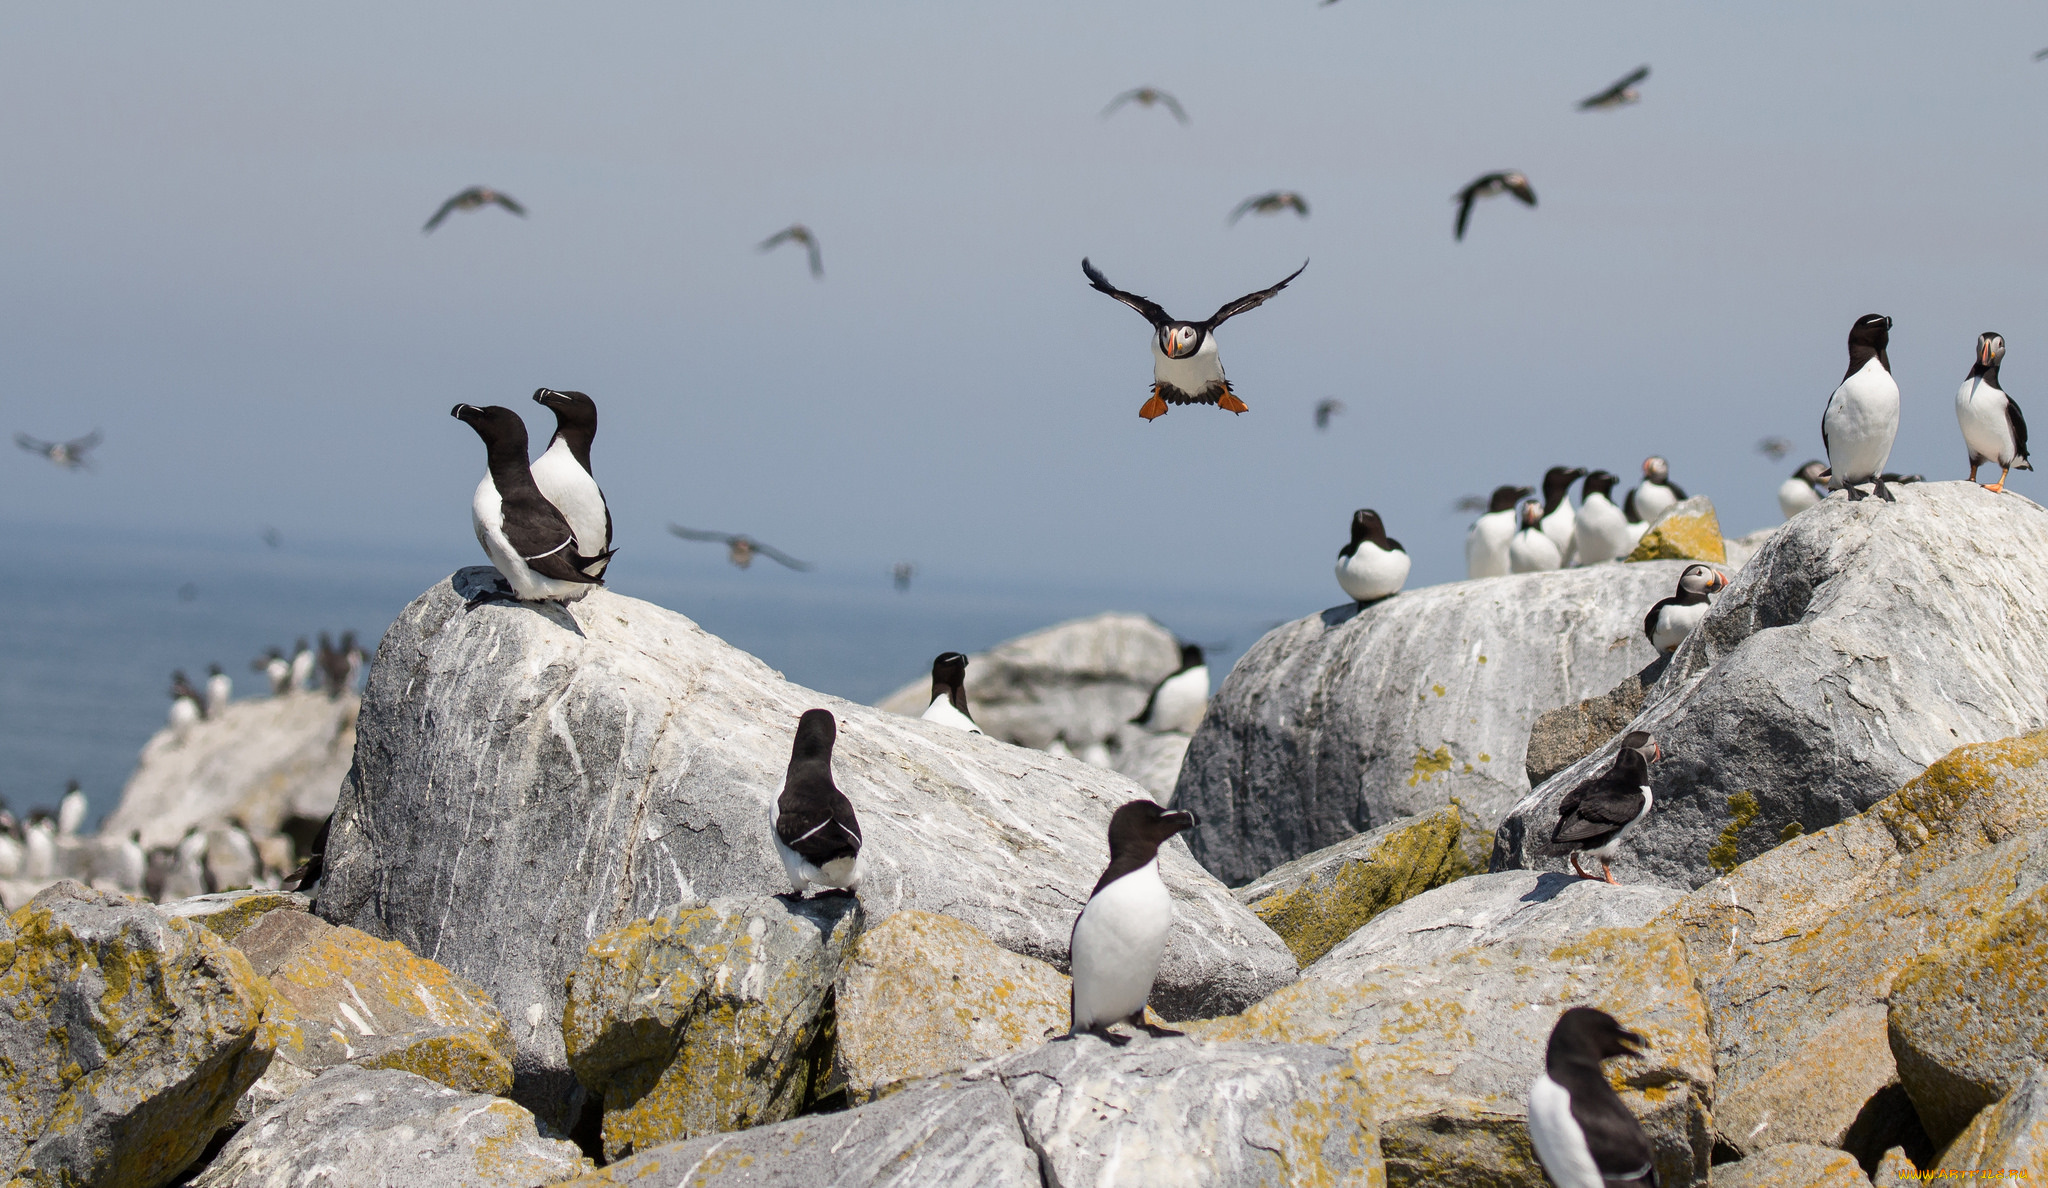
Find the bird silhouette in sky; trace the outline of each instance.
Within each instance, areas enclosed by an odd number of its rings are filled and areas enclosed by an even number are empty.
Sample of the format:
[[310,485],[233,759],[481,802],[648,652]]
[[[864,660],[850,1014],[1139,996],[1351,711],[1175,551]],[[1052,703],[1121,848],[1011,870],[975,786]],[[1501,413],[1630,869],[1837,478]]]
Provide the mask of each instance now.
[[1314,409],[1314,419],[1315,427],[1320,431],[1328,429],[1332,416],[1345,410],[1345,405],[1339,400],[1335,398],[1325,398],[1317,403]]
[[488,205],[495,204],[520,217],[525,217],[527,213],[524,207],[507,195],[483,186],[474,186],[460,192],[447,200],[424,225],[422,234],[433,232],[451,212],[476,210]]
[[1102,118],[1107,118],[1124,105],[1134,102],[1144,107],[1163,106],[1183,125],[1189,122],[1187,114],[1176,98],[1169,93],[1151,86],[1144,86],[1127,91],[1117,96],[1101,113]]
[[1784,437],[1772,436],[1761,439],[1757,444],[1757,451],[1773,461],[1779,461],[1791,451],[1794,443]]
[[759,244],[757,250],[764,252],[770,251],[786,242],[793,242],[803,245],[807,252],[810,271],[815,279],[822,279],[823,275],[821,252],[815,235],[803,224],[795,223],[773,235]]
[[54,464],[67,469],[89,468],[90,464],[85,454],[102,440],[102,433],[97,429],[84,436],[64,442],[46,442],[23,433],[16,433],[15,441],[21,448],[44,457]]
[[1461,241],[1466,231],[1472,210],[1478,200],[1509,192],[1526,205],[1533,207],[1537,205],[1537,198],[1526,177],[1518,171],[1504,171],[1483,175],[1466,186],[1453,199],[1460,204],[1453,239]]
[[908,592],[915,569],[914,564],[907,562],[899,562],[892,567],[892,578],[895,589],[899,592]]
[[1642,96],[1635,86],[1649,76],[1650,68],[1646,65],[1614,83],[1606,89],[1580,102],[1578,106],[1580,110],[1597,110],[1614,108],[1639,102]]
[[725,544],[729,551],[728,559],[735,566],[743,570],[749,568],[755,555],[763,555],[793,570],[806,571],[812,568],[809,563],[798,560],[746,535],[692,529],[670,523],[668,530],[678,537],[686,540],[712,542]]
[[1275,191],[1247,199],[1234,210],[1228,221],[1232,226],[1247,213],[1271,215],[1292,209],[1303,219],[1309,216],[1309,208],[1303,196],[1291,191]]

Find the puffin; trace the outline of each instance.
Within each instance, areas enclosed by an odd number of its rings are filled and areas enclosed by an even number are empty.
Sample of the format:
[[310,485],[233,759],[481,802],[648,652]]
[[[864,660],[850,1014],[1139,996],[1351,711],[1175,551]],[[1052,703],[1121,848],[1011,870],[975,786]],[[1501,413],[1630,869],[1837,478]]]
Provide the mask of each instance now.
[[1487,504],[1487,511],[1476,520],[1468,532],[1465,546],[1469,579],[1504,576],[1510,573],[1508,546],[1516,530],[1515,510],[1520,500],[1534,492],[1531,487],[1503,485],[1494,490]]
[[1565,795],[1559,806],[1559,820],[1543,853],[1550,856],[1569,854],[1573,871],[1582,879],[1595,879],[1579,863],[1581,851],[1600,860],[1606,883],[1617,883],[1611,872],[1611,861],[1628,830],[1649,814],[1653,801],[1647,767],[1662,758],[1661,750],[1646,731],[1632,731],[1624,736],[1613,764],[1608,769],[1580,783]]
[[1979,467],[1988,461],[2001,465],[2001,478],[1996,484],[1984,484],[1987,491],[2002,492],[2011,469],[2033,470],[2027,455],[2027,429],[2019,406],[2000,386],[1999,369],[2005,350],[2004,338],[1993,331],[1979,335],[1976,360],[1957,395],[1956,412],[1968,452],[1971,483],[1976,481]]
[[520,601],[554,601],[564,604],[579,600],[603,582],[587,571],[602,559],[576,553],[574,532],[560,510],[541,493],[533,478],[527,458],[527,431],[518,414],[507,407],[457,404],[450,414],[473,428],[487,447],[487,470],[472,496],[472,526],[481,547]]
[[768,252],[785,243],[795,242],[805,248],[810,272],[815,280],[822,280],[824,276],[820,246],[814,233],[804,224],[794,223],[769,237],[757,245],[757,251]]
[[1542,482],[1543,506],[1542,530],[1556,546],[1561,558],[1568,560],[1572,557],[1575,514],[1568,497],[1570,485],[1580,480],[1588,473],[1585,468],[1553,466],[1546,473]]
[[1467,185],[1452,199],[1460,204],[1454,231],[1454,240],[1462,242],[1474,206],[1478,200],[1506,193],[1512,194],[1524,204],[1533,208],[1537,205],[1537,198],[1526,176],[1516,171],[1503,171],[1483,175]]
[[1510,571],[1517,574],[1558,569],[1562,567],[1562,554],[1552,539],[1542,529],[1543,505],[1534,499],[1522,504],[1520,511],[1521,529],[1511,538],[1508,549]]
[[1895,502],[1883,476],[1899,425],[1900,393],[1889,367],[1886,350],[1892,319],[1880,314],[1866,314],[1855,321],[1849,335],[1849,364],[1843,380],[1829,397],[1822,420],[1822,437],[1831,472],[1830,490],[1846,490],[1851,501],[1866,498],[1857,485],[1871,482],[1873,495],[1888,502]]
[[921,716],[923,720],[942,724],[973,733],[984,733],[971,717],[964,688],[965,672],[970,659],[962,653],[947,651],[936,656],[932,668],[932,697],[927,709]]
[[1811,460],[1805,463],[1780,485],[1777,494],[1778,503],[1786,519],[1789,520],[1801,512],[1819,504],[1822,499],[1822,487],[1826,480],[1828,468],[1824,461]]
[[1203,322],[1174,320],[1161,306],[1147,298],[1114,288],[1086,257],[1081,264],[1090,286],[1139,312],[1153,327],[1154,385],[1152,395],[1140,409],[1140,416],[1148,422],[1166,414],[1169,404],[1211,404],[1240,415],[1249,408],[1232,391],[1224,375],[1213,331],[1229,318],[1256,308],[1276,295],[1304,270],[1307,262],[1272,287],[1229,301]]
[[1142,1018],[1173,919],[1172,899],[1158,872],[1158,848],[1176,834],[1198,823],[1193,812],[1167,810],[1147,798],[1124,803],[1113,813],[1108,830],[1110,860],[1076,920],[1070,938],[1070,1036],[1090,1032],[1118,1047],[1129,1041],[1106,1030],[1122,1022],[1161,1037],[1185,1033],[1149,1024]]
[[539,388],[531,398],[556,414],[557,427],[542,455],[530,465],[532,477],[541,494],[561,512],[575,535],[574,551],[579,555],[598,559],[583,570],[591,577],[602,577],[612,555],[612,517],[591,469],[590,450],[598,424],[594,401],[584,393]]
[[1309,206],[1300,194],[1290,191],[1274,191],[1247,199],[1235,208],[1227,221],[1229,225],[1234,225],[1247,213],[1266,215],[1278,214],[1283,211],[1292,210],[1301,218],[1309,217]]
[[1387,537],[1380,515],[1373,509],[1359,509],[1354,514],[1351,525],[1351,539],[1339,552],[1335,573],[1344,593],[1362,605],[1393,595],[1402,588],[1410,569],[1410,559],[1399,542]]
[[857,888],[864,872],[860,858],[863,834],[850,800],[835,786],[830,769],[836,734],[836,720],[827,709],[809,709],[800,716],[783,789],[771,808],[772,839],[792,886],[792,893],[801,898],[811,887],[852,894]]
[[1172,732],[1193,733],[1205,714],[1209,692],[1209,673],[1202,648],[1195,644],[1183,643],[1179,668],[1155,684],[1141,713],[1128,721],[1155,733]]
[[14,437],[18,446],[30,452],[41,455],[59,467],[73,470],[92,467],[86,453],[101,442],[102,433],[97,429],[82,437],[62,442],[44,441],[19,432]]
[[1189,120],[1184,108],[1172,94],[1154,86],[1143,86],[1122,93],[1115,97],[1103,111],[1100,118],[1106,119],[1124,105],[1133,101],[1142,107],[1163,106],[1184,126]]
[[1641,534],[1628,520],[1624,512],[1611,501],[1611,493],[1618,479],[1613,473],[1601,469],[1592,471],[1585,476],[1581,489],[1581,503],[1574,516],[1574,564],[1587,565],[1625,557],[1634,547]]
[[1650,75],[1650,66],[1644,65],[1602,91],[1581,101],[1578,106],[1579,110],[1597,110],[1617,108],[1639,102],[1642,96],[1635,86]]
[[495,204],[520,217],[526,217],[527,212],[523,206],[504,193],[482,186],[473,186],[458,193],[444,202],[423,227],[423,234],[433,232],[449,214],[457,210],[470,211]]
[[1649,456],[1642,464],[1643,481],[1625,498],[1624,510],[1629,520],[1648,524],[1687,497],[1683,489],[1670,482],[1668,462],[1662,456]]
[[1728,579],[1719,571],[1706,564],[1691,564],[1682,571],[1674,594],[1655,603],[1644,620],[1645,635],[1659,654],[1667,655],[1675,651],[1679,645],[1706,616],[1711,607],[1711,596],[1726,588]]
[[1545,1072],[1534,1080],[1529,1094],[1527,1124],[1532,1144],[1552,1183],[1559,1188],[1615,1188],[1630,1185],[1656,1188],[1658,1182],[1651,1145],[1637,1120],[1627,1109],[1600,1066],[1605,1059],[1640,1055],[1646,1042],[1641,1035],[1623,1028],[1611,1015],[1591,1007],[1573,1007],[1563,1012],[1550,1035],[1545,1052]]

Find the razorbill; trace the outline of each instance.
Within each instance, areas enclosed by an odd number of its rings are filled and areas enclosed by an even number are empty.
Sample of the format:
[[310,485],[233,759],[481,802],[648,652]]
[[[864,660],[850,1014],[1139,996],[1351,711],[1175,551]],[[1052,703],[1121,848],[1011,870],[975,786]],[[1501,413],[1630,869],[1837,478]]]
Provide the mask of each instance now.
[[1606,882],[1615,883],[1610,863],[1627,831],[1649,813],[1654,799],[1649,784],[1648,766],[1661,758],[1661,750],[1647,732],[1633,730],[1624,737],[1613,764],[1608,769],[1580,783],[1565,795],[1559,806],[1559,820],[1543,853],[1552,856],[1569,854],[1573,870],[1581,879],[1595,878],[1581,867],[1578,856],[1581,851],[1600,859]]
[[1823,488],[1828,470],[1826,462],[1813,460],[1805,463],[1780,485],[1777,496],[1780,508],[1787,520],[1820,503],[1823,497]]
[[517,413],[507,407],[457,404],[450,413],[473,428],[486,445],[488,468],[472,499],[472,525],[480,544],[519,600],[571,602],[584,597],[603,580],[584,571],[600,559],[576,553],[574,533],[560,511],[536,487],[527,460],[528,439],[525,427]]
[[66,790],[60,802],[56,820],[58,837],[75,837],[84,824],[88,811],[88,801],[77,779],[68,780]]
[[120,839],[115,848],[110,865],[110,877],[125,892],[132,894],[142,894],[147,871],[146,855],[140,845],[140,830],[132,830],[127,836]]
[[23,878],[32,881],[46,881],[56,877],[55,825],[47,812],[38,811],[31,814],[27,824],[23,868]]
[[1142,711],[1129,721],[1154,733],[1173,732],[1193,733],[1205,713],[1209,694],[1209,674],[1202,649],[1198,645],[1182,643],[1179,668],[1154,685]]
[[289,671],[288,678],[290,691],[310,691],[313,686],[315,666],[315,657],[306,639],[302,637],[297,641],[289,662]]
[[668,531],[681,539],[722,543],[728,547],[730,563],[743,570],[749,568],[756,554],[766,556],[793,570],[806,571],[811,568],[810,563],[801,561],[746,535],[693,529],[670,523]]
[[1568,498],[1569,487],[1587,474],[1586,468],[1576,467],[1552,466],[1546,473],[1542,483],[1543,507],[1541,529],[1557,547],[1561,559],[1568,563],[1573,555],[1575,520],[1574,510]]
[[423,227],[423,234],[433,232],[449,214],[455,211],[471,211],[479,209],[486,205],[497,205],[520,217],[526,217],[526,208],[507,195],[484,186],[472,186],[456,194],[443,203]]
[[1870,313],[1856,320],[1849,334],[1849,363],[1845,376],[1828,400],[1822,420],[1822,436],[1831,471],[1830,490],[1846,489],[1851,502],[1865,498],[1856,485],[1872,482],[1873,494],[1886,501],[1895,501],[1882,476],[1900,424],[1900,395],[1886,356],[1891,318]]
[[170,693],[172,700],[167,723],[177,738],[182,739],[198,721],[204,717],[203,700],[181,670],[173,673]]
[[1532,487],[1503,485],[1494,490],[1487,505],[1487,511],[1475,520],[1468,532],[1465,546],[1469,579],[1504,576],[1511,572],[1508,554],[1509,543],[1516,530],[1515,508],[1521,499],[1533,493]]
[[1598,110],[1615,108],[1639,102],[1642,94],[1635,86],[1649,76],[1650,68],[1645,65],[1618,80],[1606,89],[1581,101],[1578,106],[1580,110]]
[[1544,1073],[1532,1082],[1526,1124],[1539,1159],[1556,1188],[1615,1188],[1624,1184],[1655,1188],[1658,1183],[1650,1142],[1601,1069],[1603,1059],[1639,1055],[1646,1041],[1601,1010],[1576,1006],[1562,1013],[1548,1040]]
[[291,666],[279,648],[274,646],[269,648],[264,656],[252,661],[251,667],[253,671],[264,673],[269,684],[273,696],[280,696],[289,690]]
[[1453,199],[1459,206],[1454,232],[1454,240],[1462,241],[1474,206],[1478,200],[1506,193],[1512,194],[1524,204],[1533,208],[1537,205],[1537,198],[1526,176],[1519,172],[1504,171],[1482,175],[1463,188]]
[[1604,470],[1594,470],[1585,476],[1581,489],[1581,503],[1574,517],[1574,564],[1587,565],[1625,557],[1634,547],[1641,534],[1629,522],[1625,513],[1611,501],[1611,493],[1618,479],[1615,475]]
[[1359,509],[1354,514],[1351,525],[1350,540],[1339,552],[1335,571],[1338,582],[1346,594],[1362,605],[1391,596],[1402,588],[1410,570],[1410,559],[1400,543],[1387,536],[1380,515],[1372,509]]
[[1151,800],[1135,800],[1116,809],[1108,829],[1110,860],[1075,923],[1070,940],[1070,1034],[1091,1032],[1119,1046],[1128,1041],[1107,1031],[1115,1023],[1129,1023],[1159,1037],[1184,1034],[1145,1023],[1143,1014],[1173,919],[1172,899],[1158,872],[1158,849],[1166,840],[1197,823],[1192,812],[1165,810]]
[[832,780],[831,763],[837,724],[830,711],[811,708],[800,717],[783,789],[770,809],[774,844],[790,879],[793,893],[802,896],[811,888],[832,888],[851,893],[859,886],[863,872],[860,856],[862,833],[853,806]]
[[1670,482],[1668,462],[1662,456],[1652,456],[1645,459],[1642,465],[1642,482],[1625,498],[1624,511],[1628,519],[1648,524],[1686,498],[1684,490]]
[[2000,386],[1999,369],[2006,346],[2002,335],[1987,331],[1979,336],[1976,361],[1957,395],[1956,412],[1969,455],[1970,481],[1976,482],[1979,467],[1988,461],[2002,466],[2001,478],[1996,484],[1985,484],[1987,491],[2002,492],[2010,469],[2033,470],[2027,455],[2027,430],[2020,408]]
[[1230,389],[1221,364],[1213,331],[1229,318],[1256,308],[1276,295],[1306,268],[1306,263],[1277,284],[1226,303],[1204,322],[1174,320],[1161,306],[1147,298],[1115,288],[1085,257],[1081,265],[1091,286],[1139,312],[1155,328],[1152,342],[1155,380],[1151,397],[1141,407],[1140,416],[1149,421],[1167,414],[1169,404],[1211,404],[1239,414],[1249,409]]
[[612,554],[612,522],[608,507],[591,471],[590,452],[598,422],[594,401],[584,393],[540,388],[532,398],[555,413],[558,425],[545,451],[531,466],[531,473],[543,496],[561,512],[575,534],[575,551],[582,556],[598,558],[585,572],[601,578]]
[[204,707],[208,718],[218,717],[227,707],[231,697],[232,682],[218,663],[209,664],[208,677],[204,692],[205,696]]
[[969,659],[965,654],[949,651],[936,656],[932,668],[932,699],[922,716],[923,720],[939,723],[974,733],[984,733],[971,717],[964,688],[965,674]]
[[1659,654],[1672,654],[1686,637],[1706,616],[1711,607],[1711,596],[1727,586],[1727,578],[1721,572],[1705,564],[1692,564],[1682,571],[1674,594],[1655,603],[1644,620],[1645,635]]
[[312,892],[324,875],[324,852],[327,845],[332,819],[331,813],[322,823],[310,845],[308,856],[279,883],[282,890]]
[[1552,539],[1542,529],[1543,509],[1541,503],[1530,499],[1520,507],[1520,528],[1511,539],[1508,548],[1510,572],[1517,574],[1560,569],[1562,563],[1562,554]]

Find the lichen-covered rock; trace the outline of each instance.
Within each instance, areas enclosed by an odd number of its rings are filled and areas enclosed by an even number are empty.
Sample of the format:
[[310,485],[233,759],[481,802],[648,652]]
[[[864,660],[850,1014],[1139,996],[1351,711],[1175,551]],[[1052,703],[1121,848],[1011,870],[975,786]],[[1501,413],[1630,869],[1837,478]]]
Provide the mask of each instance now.
[[1803,1143],[1783,1143],[1760,1150],[1736,1162],[1715,1167],[1713,1171],[1713,1188],[1869,1188],[1870,1182],[1853,1156],[1839,1149]]
[[1606,693],[1548,711],[1537,718],[1532,727],[1524,758],[1525,771],[1531,787],[1538,786],[1552,775],[1601,747],[1604,743],[1621,733],[1641,710],[1647,690],[1666,663],[1660,658],[1638,673],[1632,674]]
[[1707,496],[1700,495],[1688,498],[1671,507],[1650,524],[1626,560],[1630,562],[1661,560],[1703,561],[1721,564],[1727,561],[1725,542],[1713,504]]
[[1955,748],[1871,809],[1871,815],[1889,830],[1904,857],[1900,877],[1913,878],[1965,855],[1978,853],[2013,836],[2048,827],[2048,730]]
[[1923,1182],[1938,1179],[2038,1184],[2048,1180],[2048,1068],[2037,1066],[2027,1071],[2017,1086],[2002,1099],[1981,1112],[1943,1153],[1932,1174],[1922,1173]]
[[841,970],[835,988],[836,1041],[833,1056],[835,1081],[845,1085],[852,1101],[865,1102],[905,1082],[939,1075],[1036,1046],[1065,1033],[1070,1020],[1069,979],[1047,964],[999,948],[970,925],[947,916],[903,910],[864,931]]
[[168,917],[187,920],[205,927],[223,940],[232,943],[244,931],[272,911],[309,912],[312,900],[310,895],[258,888],[205,894],[159,904],[157,909]]
[[1872,1188],[1918,1188],[1924,1181],[1918,1169],[1902,1147],[1892,1147],[1881,1156],[1876,1167],[1870,1177]]
[[829,995],[862,925],[860,907],[851,896],[829,895],[807,900],[761,897],[724,900],[628,925],[598,938],[571,978],[562,1027],[571,1068],[584,1086],[605,1098],[603,1136],[607,1158],[615,1160],[664,1143],[787,1119],[819,1093],[830,1067],[830,1054],[818,1041],[832,1022],[825,1012]]
[[1308,967],[1367,922],[1388,908],[1472,873],[1474,867],[1460,843],[1465,821],[1458,806],[1450,806],[1402,819],[1285,864],[1233,893],[1287,942],[1302,966]]
[[322,1072],[310,1085],[245,1125],[192,1184],[195,1188],[377,1188],[521,1188],[557,1182],[590,1170],[592,1165],[572,1143],[539,1137],[533,1116],[509,1100],[461,1091],[404,1071],[339,1065]]
[[13,937],[0,943],[0,1102],[0,1175],[22,1188],[158,1188],[200,1156],[214,1132],[230,1120],[237,1100],[269,1062],[274,1039],[263,1017],[270,993],[242,955],[198,925],[163,917],[147,902],[65,881],[44,891],[8,918]]
[[1608,565],[1461,582],[1409,591],[1366,608],[1350,602],[1271,630],[1237,662],[1214,699],[1184,761],[1174,805],[1198,813],[1201,823],[1187,834],[1193,854],[1223,881],[1238,886],[1286,862],[1395,820],[1458,801],[1489,828],[1528,791],[1524,754],[1534,720],[1557,706],[1602,694],[1656,658],[1641,626],[1647,608],[1673,591],[1683,563]]
[[1176,789],[1179,773],[1193,736],[1175,731],[1151,733],[1133,729],[1125,733],[1125,744],[1116,754],[1114,769],[1132,779],[1147,790],[1153,799],[1163,805],[1171,805]]

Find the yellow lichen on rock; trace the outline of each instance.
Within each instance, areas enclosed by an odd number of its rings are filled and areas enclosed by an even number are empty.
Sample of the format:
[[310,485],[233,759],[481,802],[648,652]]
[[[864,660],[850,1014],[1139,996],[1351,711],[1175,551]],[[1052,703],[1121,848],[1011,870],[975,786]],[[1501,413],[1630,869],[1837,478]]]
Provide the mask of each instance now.
[[1287,943],[1305,969],[1378,914],[1417,895],[1473,873],[1475,867],[1460,841],[1467,822],[1456,804],[1407,818],[1280,866],[1233,894]]
[[2018,833],[2048,827],[2048,730],[1988,742],[1958,746],[1869,811],[1891,831],[1906,859],[1903,875],[1909,878],[1966,855],[1984,850]]
[[1632,562],[1660,560],[1690,560],[1726,564],[1727,558],[1724,541],[1714,507],[1706,496],[1695,496],[1678,504],[1648,528],[1626,560]]
[[169,916],[201,925],[230,944],[244,931],[270,912],[278,910],[308,912],[311,902],[310,896],[298,893],[263,889],[246,889],[199,895],[158,905],[158,910]]

